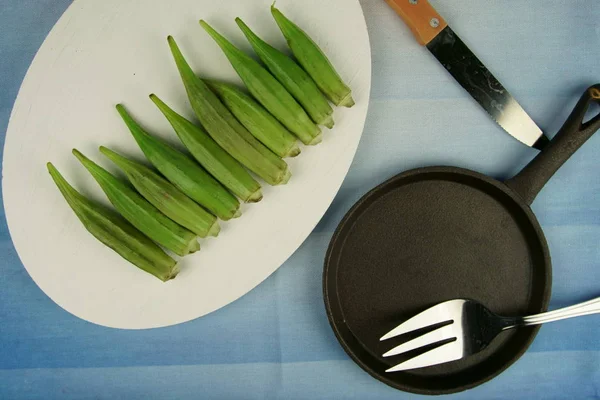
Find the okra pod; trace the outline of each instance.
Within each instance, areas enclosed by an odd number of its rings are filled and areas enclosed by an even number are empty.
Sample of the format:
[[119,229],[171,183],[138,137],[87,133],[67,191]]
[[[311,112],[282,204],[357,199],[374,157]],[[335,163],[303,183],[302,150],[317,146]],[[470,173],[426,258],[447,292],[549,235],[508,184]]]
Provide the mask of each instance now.
[[117,109],[134,138],[149,161],[172,183],[188,196],[221,219],[226,221],[241,215],[239,209],[241,203],[230,193],[213,177],[194,161],[184,154],[168,145],[163,141],[149,134],[130,116],[122,105],[117,105]]
[[310,118],[302,107],[286,89],[264,68],[256,61],[237,48],[202,19],[199,24],[204,28],[220,47],[252,95],[275,117],[305,144],[314,145],[321,141],[321,130]]
[[307,112],[315,123],[326,126],[330,129],[334,127],[334,121],[332,116],[333,110],[328,101],[311,77],[292,59],[257,36],[240,18],[236,18],[236,22],[252,46],[255,52],[273,75],[303,107]]
[[139,163],[126,158],[119,154],[101,145],[100,152],[108,158],[124,172],[131,183],[141,195],[165,215],[177,223],[193,232],[201,238],[209,236],[218,236],[220,228],[216,217],[205,210],[165,179],[151,169]]
[[242,164],[268,183],[272,185],[286,184],[292,175],[285,161],[273,153],[255,138],[243,126],[201,79],[197,77],[183,56],[174,39],[169,35],[168,40],[171,51],[185,87],[191,105],[202,125],[213,139],[225,150]]
[[235,195],[245,202],[252,203],[260,201],[263,197],[260,185],[243,166],[212,139],[206,131],[177,113],[153,93],[150,98],[169,121],[179,138],[195,159],[214,177]]
[[296,138],[275,118],[249,95],[232,85],[220,82],[212,81],[205,81],[208,86],[216,93],[223,102],[235,116],[250,132],[255,137],[276,154],[281,157],[294,157],[300,154],[300,148],[298,147]]
[[295,57],[306,71],[313,79],[321,90],[332,102],[338,106],[352,107],[355,103],[352,97],[351,90],[344,82],[335,69],[330,61],[325,54],[320,48],[310,37],[307,33],[290,20],[272,4],[271,11],[273,16]]
[[175,278],[179,272],[176,262],[151,240],[122,217],[113,211],[84,197],[70,185],[52,164],[48,162],[47,166],[49,173],[65,199],[86,229],[99,241],[113,250],[122,257],[142,270],[153,275],[164,282]]
[[73,153],[94,178],[105,193],[109,200],[120,214],[133,225],[155,242],[181,256],[196,252],[200,249],[199,243],[195,234],[179,225],[167,217],[129,186],[89,159],[77,150],[73,148]]

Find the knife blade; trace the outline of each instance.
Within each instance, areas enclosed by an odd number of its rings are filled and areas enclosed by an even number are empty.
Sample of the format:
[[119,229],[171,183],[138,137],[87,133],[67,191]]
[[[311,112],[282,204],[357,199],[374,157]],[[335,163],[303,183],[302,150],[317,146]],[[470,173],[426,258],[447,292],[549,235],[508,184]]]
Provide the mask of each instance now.
[[431,6],[427,0],[385,0],[396,11],[409,27],[420,44],[425,46],[455,79],[488,114],[507,132],[522,143],[540,150],[550,141],[519,104],[475,55],[452,30],[438,12]]

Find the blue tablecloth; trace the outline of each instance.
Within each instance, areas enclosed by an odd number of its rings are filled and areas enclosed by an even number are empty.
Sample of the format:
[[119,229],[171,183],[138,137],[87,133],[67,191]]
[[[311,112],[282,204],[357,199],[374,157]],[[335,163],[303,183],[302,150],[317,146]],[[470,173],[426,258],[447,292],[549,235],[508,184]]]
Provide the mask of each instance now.
[[[424,49],[412,42],[397,43],[397,39],[411,34],[382,0],[362,0],[372,45],[373,73],[372,100],[364,135],[350,173],[328,213],[302,247],[272,277],[240,300],[206,317],[174,327],[144,331],[111,330],[79,320],[53,303],[29,278],[14,249],[3,217],[0,227],[0,399],[191,399],[206,398],[363,399],[412,398],[416,396],[393,390],[368,376],[345,355],[328,326],[322,299],[321,280],[323,255],[334,228],[353,203],[376,183],[408,168],[445,163],[474,169],[499,178],[510,177],[536,154],[502,132],[462,91]],[[585,87],[600,80],[600,2],[596,0],[436,0],[432,2],[470,46],[512,92],[545,131],[554,134]],[[554,263],[552,307],[565,306],[600,294],[600,133],[581,149],[542,192],[533,207],[547,235]],[[487,384],[453,398],[478,399],[597,399],[600,395],[600,316],[593,316],[545,326],[526,355],[502,375]],[[0,0],[0,129],[2,142],[17,90],[38,47],[71,0]],[[45,239],[31,232],[32,242]]]

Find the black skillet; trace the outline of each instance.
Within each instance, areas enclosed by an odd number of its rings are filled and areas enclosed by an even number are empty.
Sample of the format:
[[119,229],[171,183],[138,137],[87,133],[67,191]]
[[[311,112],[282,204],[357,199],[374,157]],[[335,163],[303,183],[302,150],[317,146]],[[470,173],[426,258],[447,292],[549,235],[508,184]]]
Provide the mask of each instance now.
[[404,359],[396,357],[385,359],[379,355],[405,340],[380,342],[379,338],[403,321],[428,307],[449,299],[468,298],[478,300],[500,315],[526,315],[546,311],[551,293],[551,261],[547,243],[541,228],[530,207],[537,194],[554,174],[600,127],[600,114],[584,124],[585,115],[593,101],[600,104],[600,84],[588,89],[561,130],[536,158],[515,177],[503,183],[473,171],[451,167],[435,167],[412,170],[396,176],[366,194],[347,214],[335,232],[326,255],[324,270],[324,297],[330,324],[343,348],[357,364],[374,377],[395,388],[421,394],[448,394],[472,388],[493,378],[511,365],[525,352],[538,332],[539,327],[525,328],[504,332],[483,352],[465,359],[424,369],[393,373],[383,372]]

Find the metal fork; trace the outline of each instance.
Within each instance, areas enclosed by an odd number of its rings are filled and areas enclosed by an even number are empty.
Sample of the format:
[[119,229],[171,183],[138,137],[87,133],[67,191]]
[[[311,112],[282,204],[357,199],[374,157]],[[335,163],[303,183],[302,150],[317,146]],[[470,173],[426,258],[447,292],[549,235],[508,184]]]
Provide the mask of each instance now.
[[593,300],[569,307],[531,316],[521,317],[504,317],[495,314],[478,302],[471,300],[460,299],[443,302],[420,313],[398,326],[382,337],[379,341],[384,341],[416,330],[439,326],[437,329],[397,346],[385,353],[382,357],[389,357],[398,355],[430,345],[440,345],[432,349],[390,368],[385,372],[394,372],[431,366],[457,360],[476,353],[486,348],[499,333],[506,330],[526,326],[537,325],[569,318],[600,313],[600,297]]

